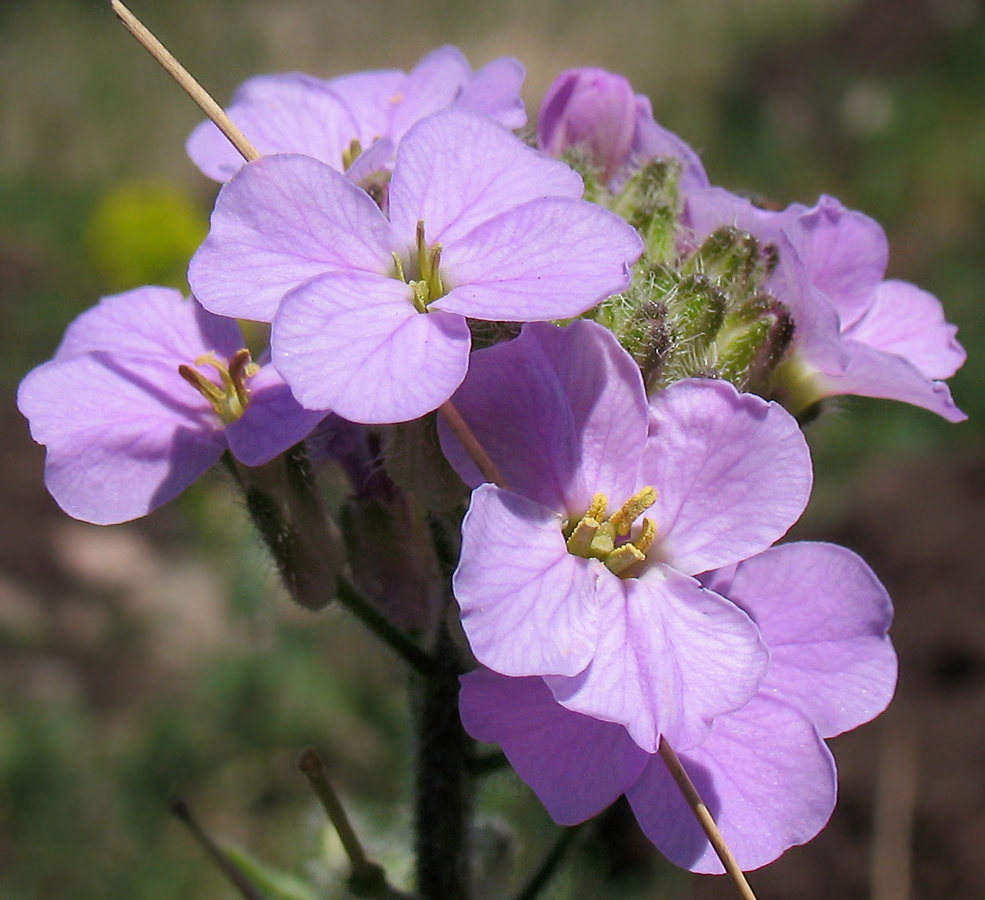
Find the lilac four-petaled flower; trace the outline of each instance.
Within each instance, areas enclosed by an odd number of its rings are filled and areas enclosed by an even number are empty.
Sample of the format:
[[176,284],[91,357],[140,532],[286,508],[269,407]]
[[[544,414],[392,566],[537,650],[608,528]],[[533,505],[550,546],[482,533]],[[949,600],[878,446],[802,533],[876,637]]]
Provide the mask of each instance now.
[[176,496],[220,458],[227,447],[244,465],[261,465],[304,438],[325,414],[300,407],[277,372],[268,364],[255,371],[245,355],[243,334],[235,321],[214,316],[173,289],[145,286],[104,300],[71,323],[53,359],[25,376],[18,393],[18,408],[29,419],[33,438],[47,447],[45,483],[55,500],[70,516],[98,524],[112,524],[139,517]]
[[534,321],[574,317],[627,286],[631,266],[643,249],[638,233],[616,216],[581,199],[582,179],[568,167],[529,148],[498,123],[466,110],[447,110],[413,126],[398,148],[386,216],[368,195],[335,170],[307,156],[277,155],[249,164],[220,191],[209,236],[193,259],[188,276],[196,297],[213,313],[272,322],[272,359],[303,406],[332,409],[349,420],[370,424],[409,421],[433,410],[447,400],[466,376],[471,342],[467,319]]
[[[476,487],[463,526],[463,548],[453,585],[470,645],[480,663],[505,676],[540,675],[564,708],[624,726],[643,751],[655,752],[662,736],[682,751],[702,743],[715,716],[743,707],[756,692],[769,662],[756,625],[737,605],[699,583],[695,575],[741,561],[772,546],[802,514],[811,487],[811,464],[805,441],[794,419],[781,407],[713,380],[679,382],[647,401],[639,369],[607,330],[583,320],[563,329],[548,324],[527,325],[517,340],[475,353],[470,373],[453,400],[503,474],[509,489],[488,484]],[[580,551],[576,532],[592,508],[598,520],[650,491],[651,505],[614,542],[640,545],[646,558],[624,569],[619,552]],[[443,433],[442,448],[469,485],[480,485],[482,478],[452,437]],[[649,543],[637,537],[647,516],[656,529]],[[608,513],[598,509],[598,495],[605,495]]]
[[[770,666],[754,697],[740,709],[717,717],[704,741],[679,756],[742,869],[766,865],[791,846],[811,840],[826,823],[836,800],[835,764],[822,740],[861,725],[881,712],[892,698],[896,677],[896,658],[886,634],[893,611],[885,590],[865,563],[849,550],[829,544],[795,543],[775,547],[724,571],[710,573],[701,580],[746,611],[756,623],[771,654]],[[558,823],[571,825],[592,817],[625,793],[644,832],[673,863],[697,872],[719,873],[724,870],[660,756],[644,752],[621,726],[569,711],[558,703],[542,677],[509,678],[481,668],[462,678],[461,711],[466,730],[479,740],[499,743],[519,775],[530,785]]]
[[[527,117],[519,92],[524,76],[524,68],[515,58],[498,58],[474,74],[461,51],[446,45],[425,56],[410,73],[394,70],[358,72],[326,81],[297,72],[251,78],[239,87],[227,112],[261,154],[300,153],[317,159],[340,171],[349,170],[354,180],[390,163],[395,146],[416,121],[452,105],[484,113],[510,129],[523,127]],[[186,142],[188,154],[207,176],[224,183],[243,166],[244,160],[214,124],[201,122]],[[349,158],[354,141],[367,155],[357,160]]]
[[[795,203],[780,213],[759,209],[747,200],[718,187],[689,192],[683,219],[700,240],[722,225],[735,226],[779,248],[781,265],[788,275],[782,283],[768,286],[793,313],[794,333],[787,360],[777,372],[775,390],[797,413],[827,396],[857,395],[902,401],[930,410],[955,423],[967,417],[955,406],[945,381],[964,363],[965,353],[955,337],[956,327],[946,322],[939,300],[908,282],[885,279],[889,246],[882,227],[868,216],[845,208],[838,200],[824,195],[813,209]],[[788,277],[796,269],[800,276]]]

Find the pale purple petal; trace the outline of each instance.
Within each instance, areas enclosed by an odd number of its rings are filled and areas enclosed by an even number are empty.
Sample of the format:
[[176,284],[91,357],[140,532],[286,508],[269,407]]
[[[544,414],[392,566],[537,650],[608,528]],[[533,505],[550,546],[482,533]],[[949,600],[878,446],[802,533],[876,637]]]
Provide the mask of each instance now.
[[481,224],[463,237],[447,245],[441,260],[442,272],[451,291],[433,306],[484,320],[546,321],[577,316],[607,297],[625,289],[629,284],[632,266],[644,248],[639,234],[619,217],[593,204],[570,198],[543,198],[523,204]]
[[213,316],[193,301],[184,299],[179,291],[164,287],[145,286],[123,293],[102,298],[98,305],[83,313],[70,324],[55,354],[55,360],[89,352],[100,351],[166,359],[176,368],[180,363],[192,364],[195,359],[212,351],[221,359],[227,359],[244,346],[244,339],[238,323],[231,319]]
[[236,458],[248,466],[259,466],[269,461],[305,438],[328,413],[324,411],[313,411],[301,407],[280,375],[272,365],[266,365],[248,383],[250,402],[242,417],[226,426],[226,436],[230,449]]
[[453,579],[453,589],[462,611],[462,623],[474,654],[481,663],[502,674],[518,676],[551,673],[572,675],[583,670],[592,657],[598,637],[598,561],[581,559],[568,553],[561,530],[562,519],[557,513],[522,496],[491,485],[482,485],[473,492],[470,508],[464,520],[461,559]]
[[809,718],[825,739],[866,723],[884,710],[893,696],[898,663],[887,633],[892,617],[892,606],[885,589],[865,562],[850,550],[831,544],[800,542],[778,546],[739,564],[727,594],[755,619],[772,654],[772,664],[760,692],[783,700]]
[[[358,127],[348,106],[322,81],[299,72],[251,78],[238,89],[227,112],[233,121],[262,155],[294,153],[313,157],[339,171],[343,170],[343,153],[358,136]],[[217,181],[228,181],[245,163],[244,159],[213,123],[208,121],[200,124],[189,137],[186,147],[189,156],[207,176]]]
[[639,749],[622,727],[572,713],[559,706],[541,678],[508,678],[480,668],[462,677],[460,704],[463,726],[472,737],[485,742],[499,744],[517,773],[533,790],[556,822],[563,825],[577,824],[604,810],[635,782],[647,763],[648,755]]
[[[588,321],[578,321],[563,329],[547,324],[526,325],[518,339],[473,353],[469,374],[453,400],[511,488],[562,514],[584,512],[596,492],[606,493],[615,505],[626,501],[636,488],[638,463],[646,438],[647,405],[639,368],[608,330]],[[439,423],[443,450],[466,483],[474,487],[485,480],[451,434]]]
[[677,135],[661,126],[654,120],[651,103],[645,96],[637,95],[636,126],[631,152],[632,158],[638,162],[645,162],[655,158],[676,158],[681,164],[681,187],[685,192],[708,187],[709,182],[700,158],[694,150]]
[[354,269],[383,274],[392,267],[388,222],[369,196],[329,166],[305,156],[282,155],[265,158],[248,165],[220,190],[212,217],[211,232],[191,261],[188,278],[196,298],[208,309],[219,314],[271,322],[284,295],[311,277],[334,268]]
[[741,560],[768,548],[793,525],[805,508],[811,490],[812,472],[809,451],[798,424],[782,407],[750,394],[740,394],[727,382],[712,380],[688,380],[673,385],[651,397],[651,430],[641,467],[641,478],[656,488],[658,501],[649,513],[657,526],[657,543],[648,554],[687,574],[696,574]]
[[325,274],[302,285],[286,297],[274,321],[271,338],[273,361],[301,403],[311,409],[331,409],[354,423],[376,424],[408,421],[432,411],[452,395],[466,375],[471,337],[465,319],[438,311],[421,314],[413,307],[411,287],[398,280],[375,274],[352,270]]
[[509,129],[517,129],[526,125],[527,117],[520,91],[525,77],[525,68],[516,58],[502,57],[491,62],[479,69],[464,86],[455,103],[460,106],[493,118]]
[[418,221],[424,220],[427,243],[450,246],[480,224],[527,201],[547,196],[581,198],[582,179],[564,164],[540,155],[497,122],[465,109],[449,109],[417,123],[399,145],[389,196],[391,222],[405,252],[413,249]]
[[756,692],[768,666],[769,655],[752,620],[735,605],[664,565],[649,569],[642,578],[622,580],[603,569],[599,578],[600,587],[612,586],[599,596],[600,640],[589,668],[574,677],[549,677],[545,679],[559,703],[573,711],[624,725],[643,751],[656,752],[662,735],[676,748],[688,748],[703,741],[714,717],[744,705]]
[[954,403],[948,386],[943,381],[931,381],[906,359],[893,353],[886,353],[854,340],[845,340],[844,345],[848,355],[848,363],[842,374],[829,374],[819,370],[813,376],[813,391],[818,399],[828,396],[855,395],[902,401],[931,411],[951,422],[964,421],[967,417]]
[[433,51],[422,58],[407,76],[398,95],[393,99],[389,125],[385,134],[397,143],[416,122],[451,105],[458,96],[463,86],[472,76],[471,67],[461,51],[450,45],[445,45]]
[[544,96],[538,123],[538,145],[551,155],[559,157],[568,150],[575,148],[586,154],[589,162],[601,170],[602,179],[605,183],[627,161],[638,122],[636,99],[627,78],[598,68],[579,68],[562,72]]
[[[774,860],[790,847],[811,840],[827,823],[836,801],[836,775],[834,761],[810,722],[790,707],[770,698],[757,697],[737,712],[716,719],[710,736],[698,747],[678,755],[711,813],[742,870],[756,869]],[[674,864],[701,873],[723,873],[723,868],[660,758],[653,757],[637,783],[627,791],[627,797],[645,834]]]
[[354,73],[329,80],[325,84],[343,100],[352,112],[358,125],[358,132],[356,136],[364,147],[368,147],[378,138],[391,136],[389,132],[393,108],[402,98],[402,92],[408,76],[401,70],[378,70]]
[[219,459],[227,445],[220,424],[206,400],[178,374],[177,361],[129,357],[103,352],[92,352],[51,361],[33,370],[22,382],[18,394],[18,407],[30,421],[33,438],[47,447],[45,484],[60,507],[72,517],[97,524],[114,524],[141,516],[176,496]]
[[966,353],[956,339],[957,327],[946,322],[941,304],[933,295],[907,282],[891,280],[881,283],[875,291],[874,300],[865,315],[853,326],[844,332],[844,337],[902,357],[910,362],[928,379],[937,380],[949,378],[959,369],[966,359]]
[[782,213],[786,231],[805,264],[811,283],[823,292],[836,308],[843,328],[857,321],[871,305],[874,291],[883,279],[888,264],[889,250],[888,241],[882,227],[873,219],[859,212],[847,209],[834,197],[822,196],[815,207],[810,209],[798,204],[792,205]]

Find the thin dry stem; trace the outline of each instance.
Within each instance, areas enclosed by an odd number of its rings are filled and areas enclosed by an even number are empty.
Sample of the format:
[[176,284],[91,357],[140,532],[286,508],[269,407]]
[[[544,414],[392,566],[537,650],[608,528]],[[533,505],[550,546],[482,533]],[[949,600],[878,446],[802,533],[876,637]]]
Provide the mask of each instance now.
[[735,885],[743,900],[757,900],[756,896],[728,847],[710,812],[698,793],[675,751],[662,737],[658,751],[716,853]]
[[359,839],[353,828],[337,795],[328,780],[324,763],[321,757],[313,747],[307,747],[298,758],[297,767],[307,778],[338,834],[351,863],[353,870],[361,870],[371,865]]
[[501,473],[450,399],[441,405],[438,410],[481,473],[488,481],[502,488],[508,487]]
[[911,895],[911,876],[913,827],[918,786],[919,767],[916,728],[897,711],[897,715],[886,724],[876,789],[871,867],[872,900],[908,900]]
[[133,14],[120,0],[111,0],[111,6],[123,25],[169,74],[202,110],[205,114],[223,133],[247,162],[258,159],[261,155],[257,150],[219,105],[161,43]]

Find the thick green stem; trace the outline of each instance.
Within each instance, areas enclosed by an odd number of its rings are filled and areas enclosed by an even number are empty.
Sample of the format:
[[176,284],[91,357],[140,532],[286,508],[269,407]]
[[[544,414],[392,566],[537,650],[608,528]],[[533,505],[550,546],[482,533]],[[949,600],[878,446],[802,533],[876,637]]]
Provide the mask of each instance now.
[[458,705],[460,664],[445,626],[439,634],[435,656],[438,670],[420,686],[417,714],[417,771],[415,813],[418,893],[426,900],[468,900],[470,893],[470,834],[473,799],[473,786],[468,764],[471,754],[471,740],[462,728]]

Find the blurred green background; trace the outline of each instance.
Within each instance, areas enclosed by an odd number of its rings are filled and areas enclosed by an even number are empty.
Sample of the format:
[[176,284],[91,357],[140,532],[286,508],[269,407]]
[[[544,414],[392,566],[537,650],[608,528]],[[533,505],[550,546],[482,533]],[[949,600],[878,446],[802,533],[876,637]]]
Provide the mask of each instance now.
[[[408,871],[408,734],[400,665],[340,612],[311,616],[290,609],[224,480],[214,475],[142,523],[103,530],[70,521],[56,510],[41,485],[42,460],[12,402],[16,384],[27,370],[50,356],[67,322],[103,295],[145,283],[183,283],[186,260],[204,234],[215,189],[184,157],[183,140],[201,116],[120,26],[103,0],[6,0],[0,7],[0,585],[0,895],[4,900],[234,897],[165,809],[169,795],[183,793],[211,828],[333,897],[339,854],[292,765],[307,742],[322,747],[372,846],[399,873]],[[907,515],[906,495],[925,472],[978,471],[985,405],[985,321],[978,311],[985,283],[985,8],[978,0],[462,0],[323,2],[317,0],[133,0],[131,7],[222,103],[252,74],[295,69],[327,77],[356,69],[411,66],[442,42],[460,45],[475,67],[501,55],[517,55],[528,68],[525,95],[532,119],[545,89],[563,68],[590,64],[620,71],[653,100],[656,117],[700,150],[712,182],[786,203],[829,193],[881,220],[891,238],[891,276],[915,281],[941,298],[970,357],[951,387],[971,421],[956,427],[899,404],[852,400],[810,430],[820,483],[801,535],[834,535],[863,547],[867,540],[858,512],[873,479],[904,499],[888,516]],[[556,831],[525,789],[504,772],[486,790],[481,837],[501,886],[519,882]],[[660,866],[635,846],[581,853],[549,896],[656,896],[645,879],[634,885],[631,872]],[[797,882],[811,862],[795,850],[770,886],[772,897],[871,896],[865,860],[851,862],[845,882]],[[933,896],[976,896],[981,872],[941,885],[915,860],[916,882],[938,887]],[[668,897],[730,890],[725,883],[669,878]],[[872,812],[847,804],[863,845],[872,837]],[[953,664],[985,671],[985,641]],[[983,537],[967,526],[954,540],[981,554]],[[512,837],[506,822],[521,822],[527,833]],[[985,742],[968,736],[981,763]]]

